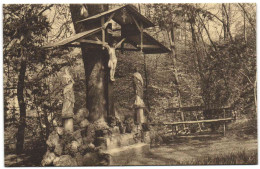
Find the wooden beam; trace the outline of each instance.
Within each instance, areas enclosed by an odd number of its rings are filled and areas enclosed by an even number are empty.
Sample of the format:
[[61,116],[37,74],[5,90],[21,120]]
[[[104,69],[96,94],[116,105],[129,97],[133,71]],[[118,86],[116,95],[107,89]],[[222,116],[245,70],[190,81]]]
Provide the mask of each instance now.
[[[199,111],[210,110],[208,111],[215,110],[229,110],[233,109],[231,107],[215,108],[207,108],[204,106],[192,106],[188,107],[184,107],[178,108],[179,107],[168,108],[165,110],[170,111],[172,111],[170,110],[175,111],[179,110],[182,111]],[[170,113],[172,112],[168,112]],[[174,113],[173,111],[172,113]]]
[[167,123],[163,123],[163,125],[173,125],[184,124],[188,124],[203,123],[208,123],[215,122],[219,122],[224,121],[222,122],[234,120],[234,118],[224,118],[222,119],[211,119],[207,120],[193,121],[185,121],[179,122]]
[[146,48],[161,48],[159,46],[155,45],[137,45],[137,47],[143,48],[141,47]]
[[141,37],[140,36],[141,42],[141,52],[143,52],[143,38],[144,40],[143,35],[143,23],[141,21],[140,25],[141,31],[140,35]]
[[112,31],[121,31],[121,28],[116,28],[118,29],[112,29]]
[[106,29],[107,25],[108,25],[110,20],[114,17],[115,13],[116,12],[112,13],[104,25],[104,29]]
[[48,44],[42,47],[46,48],[60,46],[66,45],[70,43],[72,43],[80,39],[87,37],[96,33],[100,31],[101,31],[102,28],[100,27],[101,28],[97,28],[92,30],[86,31],[73,35],[70,37],[54,43]]
[[78,41],[82,43],[87,43],[99,45],[103,45],[104,44],[100,41],[90,40],[82,39]]
[[104,51],[105,47],[104,48],[105,41],[105,28],[104,27],[105,19],[103,15],[101,18],[102,34],[102,41],[103,47],[102,48]]
[[141,27],[133,16],[131,14],[131,17],[134,21],[139,31],[141,32]]
[[79,47],[77,48],[81,47],[80,44],[68,44],[64,46],[69,47]]
[[112,12],[114,12],[126,6],[121,6],[116,8],[115,8],[101,13],[87,18],[76,22],[77,23],[83,22],[91,20],[94,20],[102,16],[104,16]]
[[129,48],[117,48],[116,50],[130,51],[141,51],[139,49]]

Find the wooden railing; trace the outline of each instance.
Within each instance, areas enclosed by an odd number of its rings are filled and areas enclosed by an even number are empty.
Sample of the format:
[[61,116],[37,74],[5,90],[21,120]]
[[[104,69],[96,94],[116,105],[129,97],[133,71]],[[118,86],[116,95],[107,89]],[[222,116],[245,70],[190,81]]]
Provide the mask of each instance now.
[[[170,108],[166,109],[166,113],[175,113],[182,112],[184,113],[196,111],[222,111],[223,113],[223,117],[216,119],[208,119],[198,120],[198,118],[196,117],[197,120],[191,121],[184,121],[170,122],[166,122],[158,124],[154,123],[151,123],[151,125],[164,125],[171,126],[171,133],[174,133],[174,129],[176,130],[177,125],[184,124],[182,125],[189,124],[198,124],[201,129],[200,123],[207,123],[222,122],[223,124],[223,134],[225,137],[226,133],[226,123],[230,121],[237,119],[235,118],[237,117],[233,116],[232,109],[231,107],[215,108],[206,108],[203,106],[194,106],[192,107],[173,108]],[[231,117],[227,117],[226,112],[229,111],[230,111]],[[195,115],[197,116],[197,114]]]

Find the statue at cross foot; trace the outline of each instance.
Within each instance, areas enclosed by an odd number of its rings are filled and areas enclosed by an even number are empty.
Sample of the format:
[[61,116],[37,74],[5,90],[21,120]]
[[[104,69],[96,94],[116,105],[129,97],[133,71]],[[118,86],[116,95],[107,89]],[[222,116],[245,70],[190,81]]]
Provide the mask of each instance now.
[[62,112],[63,126],[65,130],[66,131],[73,132],[73,115],[74,115],[73,111],[75,100],[74,92],[73,87],[74,81],[72,77],[69,72],[68,68],[65,68],[65,72],[63,76],[63,82],[65,86],[63,92],[64,99],[63,102]]

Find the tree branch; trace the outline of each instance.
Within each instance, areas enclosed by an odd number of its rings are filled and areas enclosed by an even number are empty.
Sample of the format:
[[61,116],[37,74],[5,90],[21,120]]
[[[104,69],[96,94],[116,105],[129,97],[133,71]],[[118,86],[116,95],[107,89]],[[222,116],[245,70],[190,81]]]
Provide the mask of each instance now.
[[39,13],[38,15],[43,15],[41,14],[55,5],[53,4],[52,4],[48,6],[40,12]]

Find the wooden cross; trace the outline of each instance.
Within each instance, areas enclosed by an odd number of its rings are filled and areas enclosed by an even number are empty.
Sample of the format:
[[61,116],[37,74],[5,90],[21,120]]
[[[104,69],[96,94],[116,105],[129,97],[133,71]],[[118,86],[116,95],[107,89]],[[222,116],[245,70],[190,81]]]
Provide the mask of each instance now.
[[126,13],[126,9],[124,7],[123,11],[123,15],[122,16],[124,24],[125,22],[127,17]]

